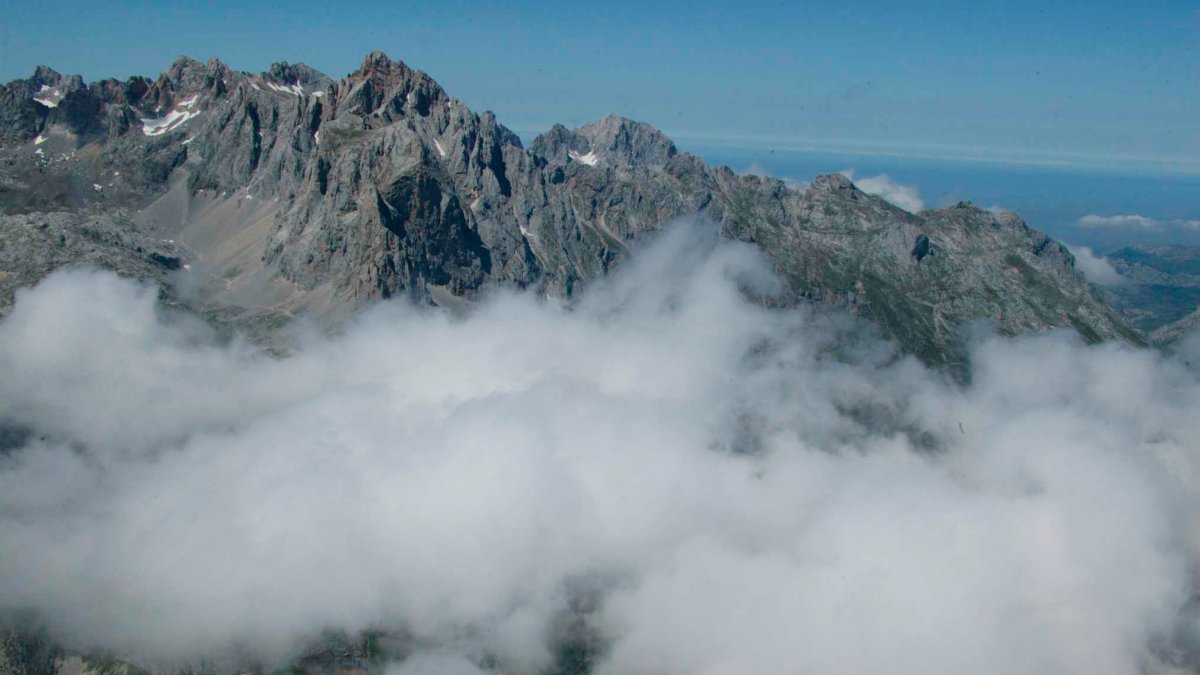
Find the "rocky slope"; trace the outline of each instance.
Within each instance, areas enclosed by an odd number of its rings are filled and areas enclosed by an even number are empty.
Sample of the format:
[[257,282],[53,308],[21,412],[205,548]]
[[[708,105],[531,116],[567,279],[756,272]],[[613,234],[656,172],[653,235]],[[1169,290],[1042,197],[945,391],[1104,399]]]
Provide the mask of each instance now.
[[[963,365],[962,329],[981,318],[1008,334],[1070,325],[1089,341],[1120,339],[1141,343],[1144,339],[1091,292],[1066,249],[1014,216],[994,214],[965,203],[912,215],[861,191],[841,175],[820,176],[802,191],[777,181],[708,166],[650,126],[612,115],[573,131],[557,125],[526,147],[490,113],[475,114],[426,75],[376,51],[348,76],[335,82],[304,65],[275,64],[261,74],[235,72],[216,60],[204,64],[182,57],[157,79],[104,80],[90,85],[45,68],[0,88],[0,206],[3,210],[5,294],[60,265],[83,262],[111,266],[127,274],[166,279],[171,268],[185,266],[198,290],[190,301],[195,308],[238,321],[275,321],[303,313],[332,322],[371,300],[401,295],[442,305],[469,302],[497,284],[532,288],[568,298],[628,256],[630,243],[677,217],[697,215],[715,222],[725,236],[757,243],[788,286],[784,302],[816,301],[869,317],[907,350],[929,363]],[[122,234],[88,239],[95,226],[74,225],[83,235],[56,244],[51,232],[66,223],[103,223]]]
[[55,212],[0,216],[0,315],[7,313],[11,308],[16,290],[32,285],[54,269],[73,266],[87,266],[111,269],[128,276],[156,280],[166,289],[171,288],[172,272],[181,271],[183,265],[173,242],[158,240],[149,237],[130,222],[122,220],[119,215],[99,213]]
[[1150,335],[1151,342],[1157,346],[1170,347],[1194,335],[1200,334],[1200,308],[1190,314],[1178,320],[1160,327],[1153,331]]
[[1106,289],[1113,299],[1114,306],[1135,326],[1148,332],[1164,328],[1187,317],[1200,305],[1200,247],[1175,245],[1134,245],[1118,249],[1106,257],[1126,282]]

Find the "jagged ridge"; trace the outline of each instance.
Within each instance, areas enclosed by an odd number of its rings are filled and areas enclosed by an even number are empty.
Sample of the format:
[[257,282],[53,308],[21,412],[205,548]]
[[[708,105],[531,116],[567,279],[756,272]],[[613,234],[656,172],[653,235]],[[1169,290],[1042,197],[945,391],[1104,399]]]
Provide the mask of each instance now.
[[[724,235],[758,244],[789,287],[785,302],[813,300],[848,308],[873,320],[909,351],[932,363],[964,364],[960,330],[974,319],[990,319],[1007,334],[1069,325],[1089,340],[1144,340],[1089,290],[1066,249],[1012,215],[998,215],[964,204],[912,215],[860,191],[844,176],[820,176],[805,190],[792,190],[779,181],[710,167],[650,126],[612,115],[573,131],[557,125],[526,147],[489,112],[475,114],[422,72],[374,51],[348,76],[335,82],[305,65],[275,64],[263,74],[238,73],[213,59],[206,64],[182,57],[157,79],[106,80],[90,86],[45,69],[0,89],[0,140],[8,168],[0,185],[0,204],[10,211],[97,209],[122,214],[149,231],[179,241],[179,256],[208,270],[214,282],[204,302],[244,317],[306,313],[329,317],[377,298],[401,294],[445,304],[472,299],[491,285],[535,286],[547,293],[568,297],[624,259],[629,242],[679,216],[698,214],[718,222]],[[54,91],[55,106],[36,100]]]

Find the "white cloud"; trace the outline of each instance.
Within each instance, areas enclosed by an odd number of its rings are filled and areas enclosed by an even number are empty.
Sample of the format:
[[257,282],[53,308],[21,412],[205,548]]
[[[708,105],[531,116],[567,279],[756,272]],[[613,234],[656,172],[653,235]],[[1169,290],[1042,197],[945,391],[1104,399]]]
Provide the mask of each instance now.
[[551,669],[561,635],[582,631],[597,646],[597,673],[1084,673],[1122,675],[1151,669],[1154,644],[1185,652],[1190,617],[1182,617],[1200,560],[1200,377],[1158,353],[1107,345],[1086,347],[1064,332],[976,344],[972,385],[959,387],[863,338],[845,320],[771,309],[744,300],[779,288],[755,248],[717,240],[712,229],[675,227],[569,309],[514,293],[497,293],[465,318],[395,302],[376,306],[339,337],[311,338],[290,358],[268,358],[241,344],[222,345],[156,307],[153,291],[103,273],[61,272],[20,295],[0,330],[0,421],[28,435],[0,457],[0,608],[32,608],[60,640],[155,659],[212,660],[222,653],[279,662],[325,630],[383,629],[402,642],[393,673],[543,672]]
[[1132,214],[1103,216],[1095,214],[1090,214],[1082,217],[1077,221],[1077,225],[1086,228],[1121,228],[1144,229],[1157,229],[1159,225],[1155,219],[1140,215]]
[[905,185],[895,182],[886,174],[880,174],[876,176],[856,178],[854,169],[850,169],[840,172],[848,178],[861,190],[866,193],[876,195],[896,206],[912,213],[916,213],[924,209],[924,202],[920,197],[919,192],[915,186]]
[[1161,221],[1151,217],[1133,214],[1105,216],[1090,214],[1078,219],[1077,226],[1088,228],[1122,228],[1146,230],[1158,230],[1164,226],[1168,226],[1194,230],[1200,228],[1200,220],[1192,219],[1177,219]]
[[1103,286],[1115,286],[1124,284],[1128,282],[1126,278],[1120,275],[1110,262],[1104,257],[1095,255],[1094,251],[1088,246],[1067,246],[1074,255],[1077,267],[1089,282]]

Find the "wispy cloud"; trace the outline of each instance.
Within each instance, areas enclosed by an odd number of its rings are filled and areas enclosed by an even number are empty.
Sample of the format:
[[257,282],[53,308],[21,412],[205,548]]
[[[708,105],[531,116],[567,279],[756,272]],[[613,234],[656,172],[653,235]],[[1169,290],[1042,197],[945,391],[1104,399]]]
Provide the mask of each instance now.
[[1146,216],[1134,214],[1124,214],[1104,216],[1096,214],[1090,214],[1082,217],[1076,222],[1078,226],[1086,228],[1104,228],[1115,229],[1119,228],[1153,230],[1159,227],[1158,221]]
[[1162,220],[1139,214],[1128,214],[1106,215],[1090,214],[1077,219],[1076,225],[1083,228],[1106,229],[1123,229],[1148,231],[1171,227],[1192,230],[1200,230],[1200,219],[1180,219]]
[[914,186],[901,184],[893,181],[888,174],[856,178],[853,168],[840,172],[856,184],[858,188],[864,192],[878,196],[892,204],[911,213],[915,213],[924,209],[924,203],[919,194],[918,189]]

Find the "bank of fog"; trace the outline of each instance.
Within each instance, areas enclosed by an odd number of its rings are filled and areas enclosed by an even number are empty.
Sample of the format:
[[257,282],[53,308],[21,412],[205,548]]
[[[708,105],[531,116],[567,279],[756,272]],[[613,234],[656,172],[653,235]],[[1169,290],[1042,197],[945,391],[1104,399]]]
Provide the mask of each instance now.
[[199,325],[156,308],[155,291],[103,272],[61,271],[21,295],[0,329],[0,414],[15,441],[0,461],[0,606],[31,611],[65,644],[176,664],[232,653],[280,664],[324,631],[386,630],[405,639],[392,667],[399,672],[539,672],[554,666],[568,625],[589,635],[599,673],[1134,673],[1192,659],[1194,621],[1188,609],[1196,553],[1200,385],[1186,361],[1110,345],[1085,347],[1069,334],[979,341],[972,349],[974,383],[964,388],[869,339],[851,321],[769,309],[749,300],[777,292],[778,282],[751,246],[719,240],[707,227],[680,225],[669,230],[569,308],[527,293],[497,292],[461,318],[396,302],[377,305],[336,338],[312,335],[288,358],[269,358],[243,343],[216,344]]

